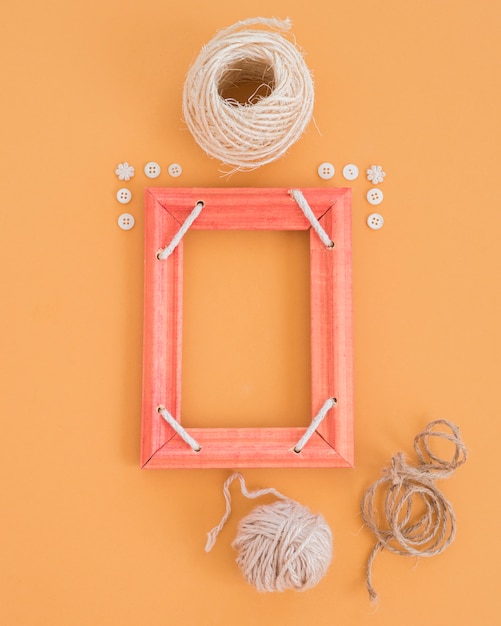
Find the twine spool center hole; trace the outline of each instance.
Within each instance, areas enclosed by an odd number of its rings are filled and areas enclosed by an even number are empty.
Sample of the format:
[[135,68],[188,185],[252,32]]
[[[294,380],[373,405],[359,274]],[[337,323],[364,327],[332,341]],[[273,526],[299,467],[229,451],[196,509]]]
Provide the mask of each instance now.
[[218,84],[218,92],[220,97],[232,106],[252,106],[270,95],[273,91],[275,87],[275,75],[272,67],[261,59],[248,58],[239,60],[230,66],[224,71]]

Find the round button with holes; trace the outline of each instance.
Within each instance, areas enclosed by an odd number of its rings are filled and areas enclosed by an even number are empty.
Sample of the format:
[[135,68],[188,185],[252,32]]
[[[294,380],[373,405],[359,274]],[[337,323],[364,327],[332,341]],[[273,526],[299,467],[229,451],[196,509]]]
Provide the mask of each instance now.
[[335,170],[334,166],[330,163],[328,162],[323,162],[318,168],[318,173],[319,177],[325,180],[331,179],[334,175],[335,174]]
[[117,200],[122,204],[126,204],[130,202],[132,198],[132,194],[130,190],[126,188],[122,188],[120,189],[119,189],[116,195]]
[[168,168],[168,172],[171,177],[177,177],[181,176],[183,170],[181,165],[176,163],[171,163]]
[[372,205],[378,205],[382,202],[384,197],[383,193],[380,189],[376,188],[371,188],[367,193],[367,198],[368,202]]
[[147,163],[144,167],[144,172],[147,177],[152,179],[156,178],[160,175],[161,169],[159,164],[155,162],[152,161]]
[[343,175],[346,180],[355,180],[359,175],[359,169],[356,165],[352,164],[347,164],[343,169]]
[[382,215],[378,213],[373,213],[367,217],[367,225],[373,230],[378,230],[383,227],[384,223],[384,219]]
[[118,219],[118,223],[119,227],[123,230],[129,230],[133,228],[135,223],[135,219],[134,218],[131,214],[128,213],[124,213],[120,215]]

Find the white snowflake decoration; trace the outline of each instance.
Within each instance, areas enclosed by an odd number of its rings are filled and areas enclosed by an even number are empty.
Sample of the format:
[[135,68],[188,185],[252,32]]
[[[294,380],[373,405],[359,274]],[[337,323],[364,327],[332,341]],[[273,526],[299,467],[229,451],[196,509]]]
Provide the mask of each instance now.
[[382,183],[386,173],[382,170],[382,166],[376,165],[372,165],[367,171],[367,176],[368,180],[372,182],[373,184],[377,184]]
[[135,168],[131,165],[129,165],[127,161],[118,165],[116,171],[115,169],[115,174],[118,176],[119,180],[129,181],[133,177],[135,172]]

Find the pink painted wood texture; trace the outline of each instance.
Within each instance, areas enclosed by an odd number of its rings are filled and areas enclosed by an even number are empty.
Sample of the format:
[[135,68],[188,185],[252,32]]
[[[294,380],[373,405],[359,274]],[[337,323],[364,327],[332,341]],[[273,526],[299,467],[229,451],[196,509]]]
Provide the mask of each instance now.
[[[335,244],[334,248],[326,248],[285,188],[150,188],[145,191],[145,271],[143,393],[141,451],[141,465],[146,468],[341,467],[352,467],[354,463],[353,436],[353,342],[351,232],[351,191],[347,189],[325,188],[305,188],[301,190],[317,218]],[[338,401],[300,453],[292,451],[306,428],[190,428],[185,430],[202,446],[196,453],[178,436],[156,410],[162,404],[181,425],[183,243],[165,260],[157,260],[157,251],[168,245],[199,199],[204,202],[204,208],[191,228],[203,230],[219,229],[256,230],[310,230],[310,269],[312,384],[312,419],[328,397],[335,397]]]

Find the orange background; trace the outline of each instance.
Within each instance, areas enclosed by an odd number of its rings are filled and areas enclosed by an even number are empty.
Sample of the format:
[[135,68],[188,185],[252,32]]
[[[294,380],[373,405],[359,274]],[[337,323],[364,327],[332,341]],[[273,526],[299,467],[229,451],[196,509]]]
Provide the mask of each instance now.
[[[3,6],[1,39],[0,214],[2,373],[0,622],[9,626],[156,625],[349,624],[353,625],[446,624],[490,626],[499,623],[499,440],[499,366],[501,349],[499,144],[501,5],[495,0],[397,0],[334,2],[292,0],[189,2],[108,0],[30,1]],[[163,175],[154,184],[189,186],[343,186],[342,166],[356,162],[363,174],[353,185],[356,424],[356,470],[245,471],[250,488],[273,486],[325,516],[335,535],[335,556],[327,576],[310,592],[259,595],[241,579],[230,545],[239,519],[255,505],[237,495],[233,515],[212,553],[204,554],[205,533],[219,520],[223,506],[221,487],[228,471],[140,471],[139,465],[142,317],[142,189],[148,184],[141,167],[150,159],[162,163]],[[181,94],[186,71],[201,47],[219,28],[256,15],[290,17],[316,82],[315,123],[286,157],[255,172],[221,179],[216,162],[204,155],[181,122]],[[378,611],[370,606],[364,585],[364,565],[374,540],[362,526],[358,505],[363,493],[398,449],[413,457],[412,438],[430,419],[441,417],[456,421],[470,450],[469,462],[441,486],[457,512],[458,534],[454,545],[436,558],[415,560],[384,553],[376,561],[374,578],[382,599]],[[371,209],[364,197],[369,186],[362,171],[373,163],[386,169],[383,230],[370,231],[364,222]],[[138,221],[130,233],[119,230],[115,165],[126,160],[136,166],[130,210]],[[315,169],[324,160],[338,167],[333,181],[320,181]],[[184,165],[183,177],[171,180],[165,169],[172,161]]]

